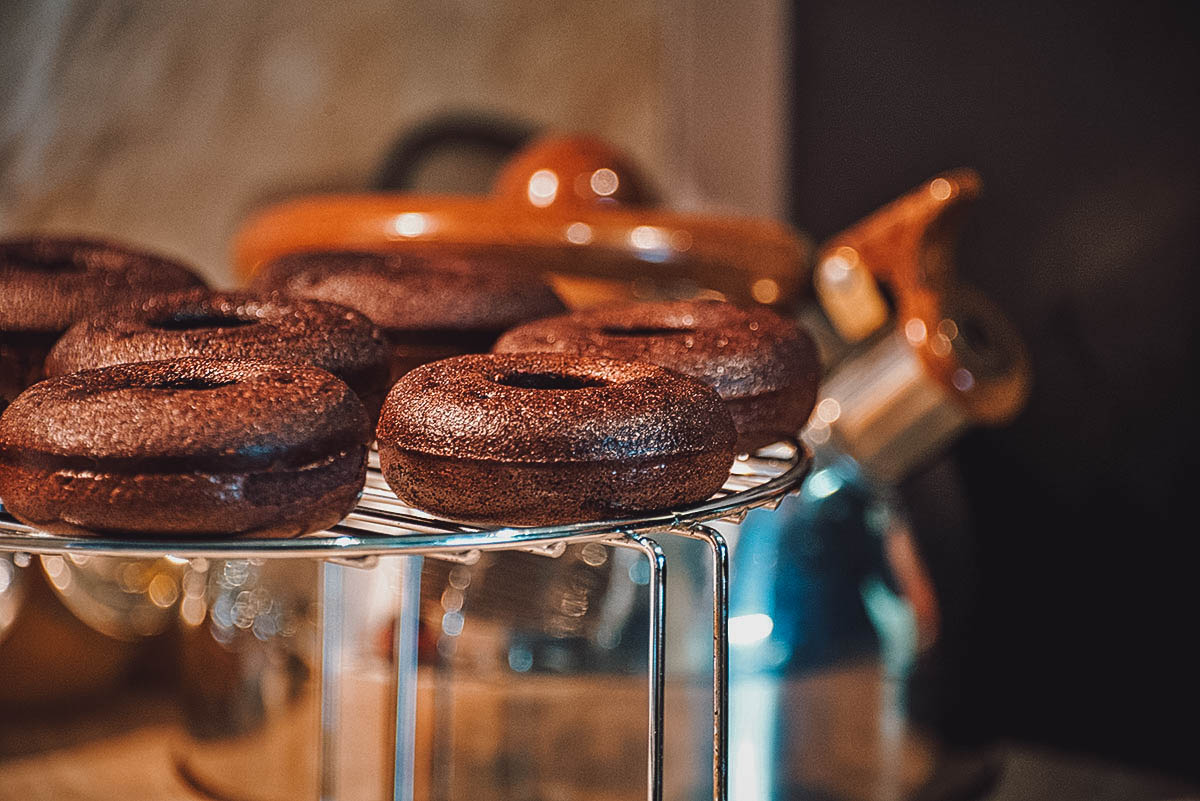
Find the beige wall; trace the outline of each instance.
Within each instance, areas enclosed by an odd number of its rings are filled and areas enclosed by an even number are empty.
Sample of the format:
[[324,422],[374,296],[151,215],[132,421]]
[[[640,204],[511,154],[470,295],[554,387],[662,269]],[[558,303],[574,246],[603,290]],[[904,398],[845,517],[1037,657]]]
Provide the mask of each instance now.
[[439,110],[482,109],[565,128],[594,130],[628,149],[651,167],[661,162],[663,116],[659,115],[659,23],[651,0],[637,2],[510,0],[445,0],[341,2],[53,2],[41,0],[0,10],[0,230],[65,229],[117,235],[189,257],[220,283],[229,281],[227,243],[245,212],[264,200],[299,191],[364,186],[395,135]]
[[124,237],[192,260],[217,283],[229,283],[228,242],[246,212],[262,202],[298,192],[365,187],[394,137],[439,111],[482,110],[562,129],[593,131],[631,152],[678,205],[718,206],[774,215],[781,209],[782,0],[760,0],[739,4],[686,0],[406,0],[256,2],[252,0],[102,0],[10,0],[0,3],[0,233],[40,230],[78,231]]
[[661,69],[665,106],[670,109],[664,131],[668,144],[663,153],[670,197],[677,205],[712,210],[728,210],[757,216],[780,217],[786,213],[787,167],[788,39],[790,3],[785,0],[659,0],[664,8]]

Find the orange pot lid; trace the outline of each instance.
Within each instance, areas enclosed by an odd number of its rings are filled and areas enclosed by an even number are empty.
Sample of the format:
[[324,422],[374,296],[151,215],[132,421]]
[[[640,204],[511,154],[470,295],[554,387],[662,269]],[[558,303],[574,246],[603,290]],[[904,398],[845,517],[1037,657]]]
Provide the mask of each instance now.
[[405,193],[328,194],[301,197],[266,208],[249,219],[235,239],[235,268],[245,280],[264,264],[289,252],[349,249],[419,251],[430,246],[469,250],[483,248],[508,254],[540,272],[629,281],[682,282],[717,291],[732,300],[783,303],[797,298],[807,287],[810,249],[806,240],[789,226],[770,220],[669,211],[652,205],[653,197],[630,162],[600,140],[583,136],[560,136],[539,140],[515,155],[497,179],[492,195],[483,196],[440,196]]

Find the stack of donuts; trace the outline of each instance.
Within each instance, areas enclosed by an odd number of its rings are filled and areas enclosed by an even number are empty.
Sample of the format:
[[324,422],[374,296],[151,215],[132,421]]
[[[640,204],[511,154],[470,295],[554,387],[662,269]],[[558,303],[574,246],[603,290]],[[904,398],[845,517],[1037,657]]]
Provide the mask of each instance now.
[[245,292],[212,292],[186,265],[121,244],[78,239],[33,237],[0,241],[0,409],[0,500],[11,515],[48,532],[132,537],[297,536],[328,528],[353,509],[364,483],[369,445],[377,439],[383,475],[401,500],[443,517],[477,523],[540,525],[613,518],[701,502],[721,488],[735,455],[798,433],[814,405],[819,366],[813,342],[802,330],[763,307],[750,310],[715,301],[644,303],[569,313],[541,279],[469,250],[416,256],[359,252],[308,253],[286,256],[262,268]]

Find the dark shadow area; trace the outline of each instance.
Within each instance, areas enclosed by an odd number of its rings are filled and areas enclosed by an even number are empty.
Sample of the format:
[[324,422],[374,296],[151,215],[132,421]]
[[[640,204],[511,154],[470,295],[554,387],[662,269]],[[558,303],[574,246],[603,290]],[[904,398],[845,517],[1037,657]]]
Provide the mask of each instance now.
[[944,483],[915,481],[908,492],[927,559],[940,591],[945,621],[927,715],[952,745],[1015,738],[1200,776],[1193,730],[1200,708],[1194,648],[1196,611],[1193,485],[1200,442],[1192,386],[1197,364],[1197,228],[1200,192],[1196,25],[1184,4],[976,4],[925,0],[899,4],[820,1],[795,6],[793,214],[795,223],[823,239],[938,171],[966,164],[981,170],[986,192],[968,224],[957,259],[961,273],[1005,309],[1029,344],[1035,372],[1034,394],[1024,414],[1006,429],[976,432],[958,444],[949,463],[968,501],[962,516],[940,514]]

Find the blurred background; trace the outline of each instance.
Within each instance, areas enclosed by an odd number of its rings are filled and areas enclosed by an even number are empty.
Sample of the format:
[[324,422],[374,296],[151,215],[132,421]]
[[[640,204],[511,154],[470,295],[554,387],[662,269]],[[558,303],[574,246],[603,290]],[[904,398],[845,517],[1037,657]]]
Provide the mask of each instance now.
[[264,203],[306,191],[362,188],[370,184],[396,138],[438,115],[450,113],[511,119],[527,126],[593,132],[632,154],[677,205],[716,204],[758,214],[782,215],[786,183],[784,77],[788,55],[783,4],[767,3],[734,14],[717,3],[593,2],[362,2],[349,9],[318,2],[244,3],[18,2],[0,8],[3,121],[0,125],[0,221],[5,231],[52,228],[110,232],[190,257],[216,281],[230,282],[229,241],[246,214]]
[[[1009,315],[1031,351],[1035,388],[1024,414],[1003,429],[970,432],[944,458],[908,477],[899,488],[938,596],[942,636],[923,660],[913,708],[950,753],[1016,743],[1034,766],[1042,754],[1070,755],[1090,770],[1127,770],[1200,781],[1194,490],[1200,434],[1195,396],[1200,185],[1197,27],[1181,3],[1007,4],[815,2],[532,2],[528,0],[358,3],[88,2],[18,0],[0,5],[0,234],[53,229],[113,235],[187,258],[219,285],[233,284],[229,242],[246,214],[267,203],[302,192],[364,189],[385,183],[398,147],[435,123],[497,130],[497,153],[539,129],[595,132],[633,156],[672,206],[783,218],[820,242],[941,169],[969,165],[981,171],[986,191],[958,247],[960,271]],[[474,192],[487,185],[497,158],[443,160],[406,174],[410,186]],[[1024,786],[1024,797],[1052,797],[1053,783]],[[1086,798],[1101,792],[1073,773]]]

